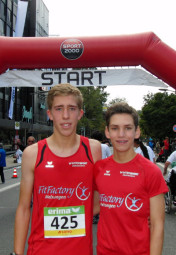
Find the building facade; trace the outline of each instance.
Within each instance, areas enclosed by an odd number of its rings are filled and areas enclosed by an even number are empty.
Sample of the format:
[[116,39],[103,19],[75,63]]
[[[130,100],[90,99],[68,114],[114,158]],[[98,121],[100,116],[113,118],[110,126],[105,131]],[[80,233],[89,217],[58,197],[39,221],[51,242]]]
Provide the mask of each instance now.
[[[47,91],[42,88],[25,87],[11,88],[2,88],[0,85],[0,141],[6,144],[7,149],[13,149],[14,139],[19,137],[26,145],[26,140],[29,135],[34,135],[37,141],[48,136],[52,133],[52,124],[48,119],[46,112],[46,97]],[[0,36],[6,36],[43,37],[48,35],[49,12],[42,0],[31,0],[27,1],[15,0],[0,0]]]
[[15,30],[17,14],[18,0],[0,0],[0,36],[13,36],[15,32]]

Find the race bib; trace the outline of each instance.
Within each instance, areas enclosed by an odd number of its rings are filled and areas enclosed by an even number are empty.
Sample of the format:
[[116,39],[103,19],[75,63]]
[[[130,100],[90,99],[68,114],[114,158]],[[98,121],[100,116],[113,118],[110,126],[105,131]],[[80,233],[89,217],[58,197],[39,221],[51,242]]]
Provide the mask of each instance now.
[[52,208],[45,207],[44,210],[44,234],[45,238],[61,238],[76,237],[85,236],[86,232],[85,231],[85,209],[83,205],[81,206],[60,207],[50,207]]

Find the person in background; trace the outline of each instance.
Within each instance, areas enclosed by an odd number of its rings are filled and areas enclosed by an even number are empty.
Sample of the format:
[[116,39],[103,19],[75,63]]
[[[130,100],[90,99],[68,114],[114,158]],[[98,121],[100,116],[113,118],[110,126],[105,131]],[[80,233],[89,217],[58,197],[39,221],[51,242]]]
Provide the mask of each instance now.
[[[28,248],[27,255],[68,255],[72,254],[83,255],[93,255],[92,238],[93,198],[93,167],[95,162],[101,159],[101,148],[100,143],[96,140],[81,136],[76,133],[78,121],[83,117],[83,98],[79,89],[69,84],[59,84],[52,87],[48,93],[47,100],[48,108],[47,112],[48,116],[53,123],[53,134],[49,137],[31,145],[26,147],[23,153],[22,166],[22,176],[21,180],[19,202],[16,213],[15,222],[14,252],[19,255],[23,255],[32,212],[31,231],[28,242]],[[31,212],[31,202],[33,194],[33,209]]]
[[17,150],[18,148],[23,152],[25,148],[26,147],[22,144],[21,139],[17,139],[16,143],[17,145]]
[[163,162],[164,163],[165,162],[164,153],[164,149],[162,146],[158,155],[158,157],[156,161],[157,162]]
[[110,154],[112,154],[110,149],[108,145],[104,143],[102,143],[103,138],[103,134],[99,131],[94,131],[91,136],[92,139],[94,139],[98,140],[101,144],[102,155],[102,159],[106,158],[110,156],[112,155]]
[[156,163],[155,159],[155,155],[153,151],[149,146],[145,146],[141,140],[139,139],[134,139],[134,146],[135,152],[140,154],[151,161],[151,162]]
[[156,148],[156,153],[159,154],[161,149],[160,143],[159,140],[157,140],[155,148]]
[[3,144],[1,142],[0,144],[0,171],[1,179],[2,183],[5,183],[4,171],[4,167],[6,167],[6,152],[3,148]]
[[167,174],[167,170],[170,165],[172,166],[170,167],[172,167],[176,166],[176,151],[172,152],[171,154],[167,159],[165,163],[164,168],[163,175],[166,175]]
[[[107,146],[111,147],[111,145],[108,139],[105,139],[101,142],[104,144],[109,145]],[[111,152],[111,154],[112,154],[112,153]]]
[[167,137],[166,136],[164,142],[163,140],[164,146],[164,151],[165,161],[166,161],[169,155],[169,144],[170,146],[169,142],[169,138]]
[[[98,225],[97,244],[97,255],[116,255],[114,254],[127,255],[131,254],[134,255],[161,255],[162,251],[164,235],[164,225],[165,209],[164,194],[168,189],[160,169],[149,160],[134,151],[134,139],[140,138],[140,131],[138,121],[138,115],[135,109],[124,103],[116,103],[109,108],[106,113],[106,125],[105,133],[107,138],[110,139],[113,147],[113,155],[97,162],[94,167],[95,192],[94,203],[94,215],[100,211],[100,217]],[[148,217],[150,217],[150,228],[148,224]]]
[[22,155],[23,153],[19,146],[17,144],[17,149],[14,156],[16,159],[16,163],[21,163],[22,161]]
[[171,194],[173,195],[173,202],[175,206],[176,204],[176,151],[172,152],[171,154],[166,161],[164,166],[164,170],[163,175],[165,176],[167,174],[167,170],[170,165],[171,167],[169,171],[167,176],[166,181],[169,186],[171,190]]
[[35,143],[35,138],[33,136],[29,136],[27,139],[27,146],[29,146]]
[[174,138],[171,145],[171,150],[172,152],[176,150],[176,138]]
[[154,143],[152,138],[150,138],[149,141],[148,145],[153,151],[154,147]]

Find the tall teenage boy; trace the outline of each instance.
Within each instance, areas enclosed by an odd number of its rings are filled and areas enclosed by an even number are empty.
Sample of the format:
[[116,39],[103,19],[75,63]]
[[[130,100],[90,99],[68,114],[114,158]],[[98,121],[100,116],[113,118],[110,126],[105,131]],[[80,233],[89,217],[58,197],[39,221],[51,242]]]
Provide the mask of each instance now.
[[101,147],[98,141],[86,138],[76,134],[77,124],[83,114],[82,106],[83,102],[82,95],[78,89],[68,84],[60,84],[55,86],[49,91],[47,100],[48,104],[48,116],[53,122],[53,134],[48,138],[40,141],[26,148],[23,153],[22,164],[22,174],[19,203],[16,214],[15,225],[14,252],[19,255],[23,255],[28,231],[31,214],[30,204],[33,194],[33,206],[31,227],[31,231],[28,243],[28,250],[27,255],[68,255],[72,254],[81,255],[92,255],[92,189],[93,167],[94,163],[101,158]]

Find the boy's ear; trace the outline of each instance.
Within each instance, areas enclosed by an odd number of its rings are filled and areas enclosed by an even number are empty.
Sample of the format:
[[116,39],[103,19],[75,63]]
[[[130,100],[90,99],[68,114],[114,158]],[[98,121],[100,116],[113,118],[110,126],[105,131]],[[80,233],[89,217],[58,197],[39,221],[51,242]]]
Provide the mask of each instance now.
[[50,120],[53,120],[52,115],[49,109],[47,110],[47,114]]
[[140,129],[140,127],[138,126],[135,133],[135,139],[138,139],[140,136],[140,132],[141,134]]
[[78,120],[80,120],[83,116],[84,112],[83,109],[81,109],[79,115]]
[[107,125],[105,128],[105,134],[106,138],[110,139],[109,131]]

